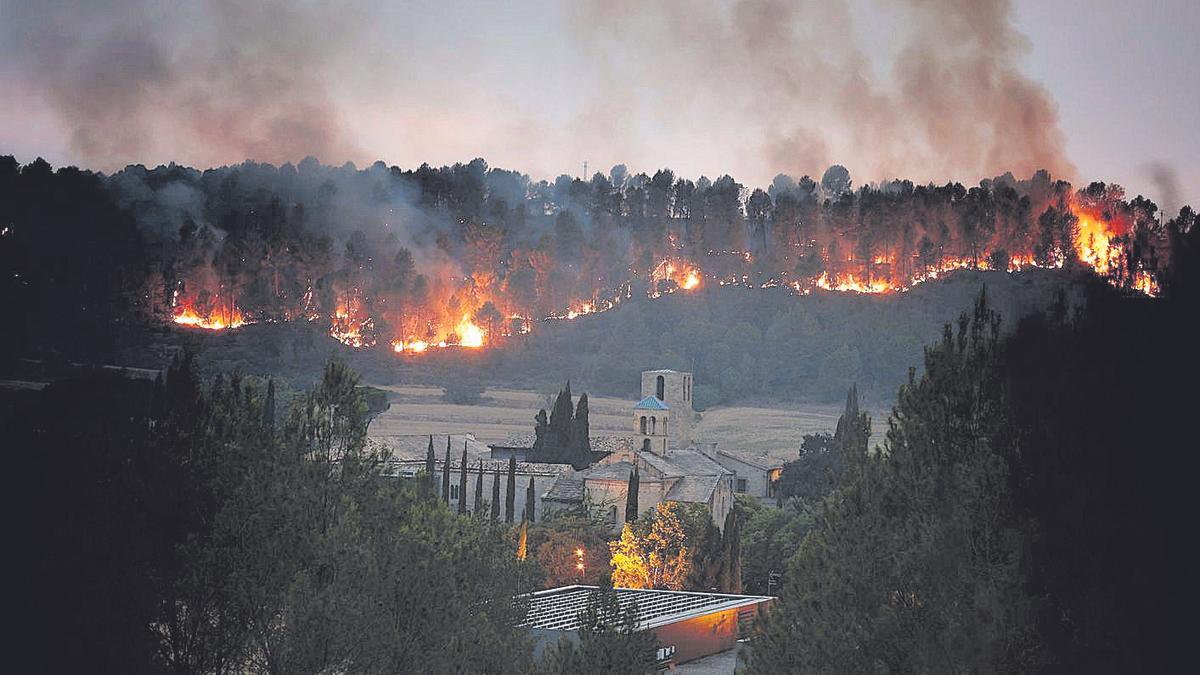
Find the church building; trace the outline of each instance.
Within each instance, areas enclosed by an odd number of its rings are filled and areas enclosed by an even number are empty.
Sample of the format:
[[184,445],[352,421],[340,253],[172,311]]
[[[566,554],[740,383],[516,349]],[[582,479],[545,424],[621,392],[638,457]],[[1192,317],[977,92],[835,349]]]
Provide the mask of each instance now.
[[692,404],[693,374],[671,370],[643,371],[641,378],[641,397],[633,406],[632,435],[599,462],[586,470],[562,473],[542,496],[542,506],[548,513],[558,509],[572,509],[584,504],[596,515],[608,520],[616,530],[623,521],[630,474],[637,467],[639,478],[638,501],[639,511],[643,513],[664,502],[705,504],[717,526],[721,528],[734,502],[734,473],[694,447],[691,435],[696,416]]

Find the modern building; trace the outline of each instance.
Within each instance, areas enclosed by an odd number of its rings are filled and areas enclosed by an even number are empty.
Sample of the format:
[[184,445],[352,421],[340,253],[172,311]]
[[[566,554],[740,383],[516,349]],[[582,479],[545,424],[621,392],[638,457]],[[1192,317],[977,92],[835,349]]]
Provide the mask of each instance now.
[[[732,649],[752,638],[756,619],[770,604],[772,597],[677,591],[619,588],[615,590],[622,613],[632,606],[636,607],[637,629],[654,631],[658,641],[657,657],[660,670]],[[523,625],[533,634],[535,656],[540,658],[545,649],[564,640],[578,642],[581,614],[598,591],[597,587],[574,585],[535,592],[527,596],[529,608]]]

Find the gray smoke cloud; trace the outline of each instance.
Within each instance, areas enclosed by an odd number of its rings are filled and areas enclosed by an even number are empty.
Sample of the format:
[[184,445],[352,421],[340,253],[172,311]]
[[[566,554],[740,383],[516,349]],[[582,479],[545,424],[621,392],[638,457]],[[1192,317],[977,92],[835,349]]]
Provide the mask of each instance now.
[[[834,162],[848,166],[857,181],[898,178],[971,181],[1009,171],[1022,176],[1044,167],[1059,177],[1074,178],[1051,96],[1018,68],[1026,43],[1014,27],[1008,0],[731,0],[697,3],[686,0],[595,0],[504,8],[480,3],[449,7],[393,6],[379,0],[300,1],[157,0],[0,0],[0,83],[16,83],[44,104],[67,135],[73,160],[109,171],[130,162],[181,162],[202,167],[253,159],[277,164],[314,154],[325,161],[447,162],[485,155],[489,162],[551,177],[589,160],[596,169],[627,161],[635,173],[672,165],[681,175],[725,171],[748,183],[764,185],[777,172],[817,175]],[[863,27],[883,23],[883,32],[864,33]]]
[[70,133],[69,146],[83,159],[106,169],[130,162],[181,157],[204,166],[250,158],[278,162],[312,153],[342,159],[358,153],[342,124],[328,88],[328,78],[347,37],[353,34],[360,18],[337,3],[236,2],[232,1],[163,3],[152,0],[102,0],[87,2],[14,0],[0,6],[0,40],[5,60],[51,107]]
[[[876,3],[896,21],[889,39],[899,47],[884,77],[863,45],[853,6],[842,0],[739,0],[729,3],[695,3],[681,0],[647,3],[636,0],[592,0],[581,9],[575,24],[578,34],[610,72],[609,80],[622,83],[632,78],[644,82],[638,102],[686,117],[692,111],[743,133],[756,161],[790,172],[816,174],[835,161],[875,179],[893,176],[932,179],[985,177],[1010,170],[1021,176],[1043,167],[1060,177],[1073,177],[1074,168],[1066,156],[1055,104],[1045,89],[1022,74],[1017,63],[1027,44],[1013,25],[1008,0],[892,0]],[[707,141],[702,130],[694,138],[699,144]]]
[[1177,171],[1169,164],[1159,161],[1155,161],[1146,165],[1145,169],[1156,189],[1157,193],[1153,196],[1159,207],[1164,219],[1174,218],[1182,204],[1180,194],[1180,183]]

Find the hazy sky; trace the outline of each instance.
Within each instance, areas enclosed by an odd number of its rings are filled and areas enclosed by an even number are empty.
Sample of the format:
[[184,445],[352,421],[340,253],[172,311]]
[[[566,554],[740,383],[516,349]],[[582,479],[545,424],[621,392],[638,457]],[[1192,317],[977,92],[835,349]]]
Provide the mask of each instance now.
[[495,2],[273,2],[117,0],[0,0],[0,153],[110,170],[135,162],[151,165],[173,161],[204,167],[250,158],[278,163],[314,154],[327,163],[444,164],[483,156],[494,166],[519,169],[538,179],[626,163],[633,172],[668,167],[686,176],[731,174],[747,185],[765,185],[777,173],[818,173],[833,162],[846,164],[857,183],[894,177],[967,183],[1008,170],[1023,176],[1042,165],[1075,181],[1112,180],[1164,202],[1164,185],[1174,179],[1180,200],[1200,205],[1200,70],[1195,49],[1200,1],[1147,2],[995,0],[723,0],[716,2],[606,0]]

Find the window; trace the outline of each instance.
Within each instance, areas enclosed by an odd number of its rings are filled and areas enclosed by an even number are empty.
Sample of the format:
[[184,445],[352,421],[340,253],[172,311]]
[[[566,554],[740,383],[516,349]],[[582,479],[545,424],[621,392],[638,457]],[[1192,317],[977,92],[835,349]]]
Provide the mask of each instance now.
[[640,421],[640,433],[644,435],[647,433],[647,419],[645,416],[641,416]]
[[455,500],[459,499],[459,485],[452,484],[449,486],[450,490],[449,497],[451,500]]
[[736,481],[736,492],[741,493],[746,493],[747,489],[747,480],[739,477]]
[[651,416],[650,421],[650,433],[655,435],[656,431],[656,417]]

